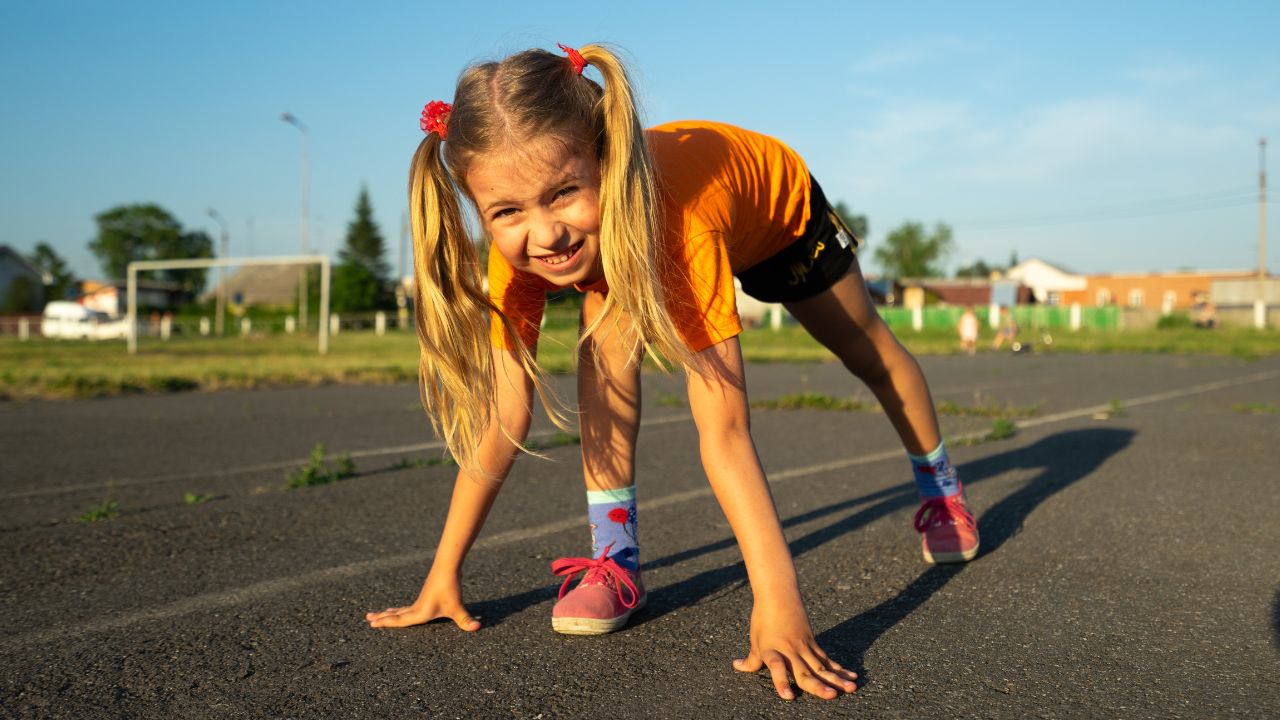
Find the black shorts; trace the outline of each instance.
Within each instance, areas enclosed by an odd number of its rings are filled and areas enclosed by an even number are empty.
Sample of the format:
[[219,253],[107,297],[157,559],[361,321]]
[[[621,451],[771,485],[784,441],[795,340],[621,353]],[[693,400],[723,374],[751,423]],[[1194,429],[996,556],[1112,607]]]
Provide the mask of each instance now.
[[853,263],[854,253],[860,242],[829,205],[820,187],[811,177],[810,218],[801,237],[771,257],[737,274],[744,292],[762,302],[789,302],[807,299],[829,288],[845,274]]

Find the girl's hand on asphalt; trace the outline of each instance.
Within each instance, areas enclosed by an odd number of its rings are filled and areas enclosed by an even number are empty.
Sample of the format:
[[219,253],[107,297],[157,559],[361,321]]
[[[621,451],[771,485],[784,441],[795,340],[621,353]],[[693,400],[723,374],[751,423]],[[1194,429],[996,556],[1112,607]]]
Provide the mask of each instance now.
[[370,612],[366,614],[366,619],[372,628],[391,628],[406,627],[421,624],[442,618],[450,619],[463,631],[474,632],[480,628],[480,623],[468,613],[462,603],[460,584],[455,580],[443,582],[435,582],[429,577],[416,601],[410,606],[390,608],[380,612]]
[[764,609],[757,603],[752,612],[751,631],[751,650],[746,658],[734,660],[734,668],[742,672],[756,672],[767,666],[778,695],[785,700],[793,700],[795,696],[788,674],[801,690],[826,700],[836,699],[841,692],[852,693],[857,689],[857,674],[844,668],[826,655],[816,642],[802,607],[785,607],[774,610]]

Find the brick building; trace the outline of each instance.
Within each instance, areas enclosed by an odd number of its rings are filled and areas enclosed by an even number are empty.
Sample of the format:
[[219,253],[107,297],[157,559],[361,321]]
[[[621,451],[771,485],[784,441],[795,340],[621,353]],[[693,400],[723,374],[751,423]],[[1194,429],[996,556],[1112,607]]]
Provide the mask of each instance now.
[[1118,305],[1129,308],[1155,310],[1164,313],[1192,308],[1200,297],[1208,297],[1214,281],[1251,279],[1257,277],[1254,271],[1241,270],[1237,271],[1188,271],[1097,274],[1084,276],[1087,283],[1083,289],[1061,292],[1061,305],[1078,303],[1084,306]]

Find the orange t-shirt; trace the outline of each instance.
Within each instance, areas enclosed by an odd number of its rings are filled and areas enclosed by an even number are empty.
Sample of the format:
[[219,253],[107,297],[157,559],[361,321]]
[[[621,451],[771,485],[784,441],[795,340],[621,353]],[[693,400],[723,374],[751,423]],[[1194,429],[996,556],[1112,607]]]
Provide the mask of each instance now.
[[[796,153],[776,139],[725,124],[702,121],[683,121],[656,126],[645,133],[654,160],[663,225],[662,250],[670,261],[661,280],[672,320],[691,351],[697,352],[742,332],[736,306],[733,276],[778,253],[802,235],[809,218],[810,180],[807,167]],[[559,288],[541,277],[514,269],[498,252],[489,252],[489,291],[492,301],[514,323],[524,344],[535,347],[547,291]],[[491,335],[494,346],[513,348],[499,317],[491,320]],[[578,290],[608,290],[603,279]]]

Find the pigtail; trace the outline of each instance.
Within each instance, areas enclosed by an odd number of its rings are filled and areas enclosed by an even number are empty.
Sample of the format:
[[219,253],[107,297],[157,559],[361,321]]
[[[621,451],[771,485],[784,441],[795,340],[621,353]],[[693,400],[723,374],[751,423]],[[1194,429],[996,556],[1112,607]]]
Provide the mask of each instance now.
[[552,406],[532,353],[521,342],[510,321],[494,307],[482,287],[478,254],[464,223],[455,183],[440,156],[440,136],[431,133],[420,144],[410,165],[409,204],[414,244],[415,292],[415,319],[420,350],[419,373],[420,399],[436,431],[462,468],[483,474],[475,455],[488,424],[495,421],[495,372],[489,335],[489,312],[497,313],[517,344],[517,356],[548,408]]
[[619,306],[629,313],[644,342],[677,367],[689,367],[692,358],[667,311],[662,283],[664,266],[669,260],[662,246],[662,230],[654,169],[634,97],[632,84],[620,60],[608,48],[593,44],[580,47],[581,58],[599,71],[604,81],[604,90],[597,107],[604,135],[600,140],[601,166],[601,258],[609,289],[605,304],[595,321],[583,333],[584,339],[596,331],[615,306]]

